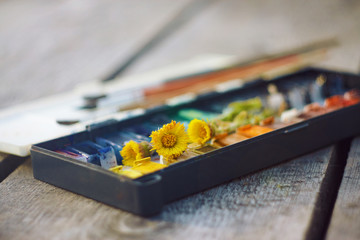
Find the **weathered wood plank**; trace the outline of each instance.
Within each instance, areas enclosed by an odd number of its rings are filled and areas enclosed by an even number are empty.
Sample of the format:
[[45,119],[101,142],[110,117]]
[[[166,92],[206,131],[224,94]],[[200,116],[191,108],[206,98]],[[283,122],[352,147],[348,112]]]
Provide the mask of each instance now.
[[338,194],[331,221],[327,235],[327,239],[350,239],[360,239],[360,137],[358,137],[352,142],[345,169],[341,185]]
[[222,185],[167,205],[161,214],[152,218],[143,218],[135,216],[33,179],[30,161],[27,161],[0,184],[0,238],[5,239],[75,239],[116,239],[120,238],[143,239],[259,239],[302,239],[308,229],[317,196],[331,157],[334,152],[334,147],[329,147],[278,166]]
[[341,1],[337,0],[309,1],[304,2],[280,0],[262,1],[263,0],[245,1],[230,0],[232,1],[218,1],[203,11],[191,22],[184,26],[175,34],[169,38],[159,47],[155,49],[130,69],[131,73],[140,72],[172,62],[183,60],[197,54],[214,53],[238,55],[243,60],[266,54],[271,54],[296,47],[328,37],[337,37],[342,45],[331,51],[329,60],[325,61],[322,66],[345,69],[358,72],[360,55],[360,20],[360,1]]
[[87,81],[92,81],[104,77],[130,57],[182,9],[185,5],[189,4],[192,0],[170,2],[165,0],[155,1],[133,1],[129,0],[117,1],[87,1],[83,2],[67,0],[58,2],[39,0],[28,1],[24,0],[7,0],[0,2],[0,108],[71,89],[76,84]]

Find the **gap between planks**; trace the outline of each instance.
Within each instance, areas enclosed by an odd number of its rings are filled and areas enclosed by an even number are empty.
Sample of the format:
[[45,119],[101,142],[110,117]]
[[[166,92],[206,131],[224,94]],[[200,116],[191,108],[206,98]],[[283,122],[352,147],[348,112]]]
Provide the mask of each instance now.
[[156,33],[141,47],[129,57],[122,62],[115,70],[104,78],[103,81],[108,81],[112,80],[120,75],[132,65],[141,57],[161,43],[161,42],[174,33],[210,4],[217,0],[196,0],[192,1],[187,5]]
[[82,2],[68,0],[60,1],[6,0],[0,2],[0,73],[1,77],[0,86],[0,108],[8,107],[45,96],[49,96],[71,90],[78,84],[101,79],[112,71],[122,61],[132,55],[157,32],[182,9],[190,2],[195,0],[173,1],[160,0],[153,2],[142,0],[136,2],[131,0],[113,1],[109,0]]
[[26,158],[22,157],[19,157],[2,153],[0,153],[0,183],[19,166],[24,162]]
[[309,226],[305,239],[309,240],[313,240],[324,239],[329,225],[334,207],[338,194],[339,189],[342,179],[351,143],[351,139],[346,139],[336,144],[335,149],[329,163],[323,180],[320,189],[316,202],[312,215],[312,219]]
[[357,137],[352,143],[342,180],[332,216],[330,225],[325,239],[334,240],[340,239],[349,240],[355,240],[360,239],[360,166],[360,137]]

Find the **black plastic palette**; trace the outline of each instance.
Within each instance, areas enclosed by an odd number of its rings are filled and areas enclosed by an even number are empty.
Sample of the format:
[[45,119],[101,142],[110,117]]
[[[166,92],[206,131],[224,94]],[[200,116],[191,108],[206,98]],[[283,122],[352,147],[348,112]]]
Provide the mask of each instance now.
[[[211,113],[220,113],[223,108],[232,101],[246,99],[258,96],[264,99],[267,94],[268,83],[275,84],[279,90],[286,96],[286,100],[290,106],[301,107],[311,102],[321,101],[326,97],[336,94],[342,94],[349,89],[356,88],[360,89],[360,77],[352,74],[341,73],[318,69],[308,69],[270,81],[259,79],[241,87],[224,92],[214,92],[199,96],[192,101],[174,106],[166,105],[147,110],[143,115],[120,121],[112,120],[89,126],[85,131],[45,142],[32,146],[31,153],[35,178],[54,185],[127,211],[144,216],[152,215],[161,211],[163,205],[189,195],[242,176],[274,165],[349,137],[360,134],[360,104],[347,107],[282,128],[247,140],[212,151],[172,165],[166,168],[133,180],[116,174],[97,165],[77,160],[71,157],[56,152],[56,150],[88,141],[98,143],[118,133],[133,131],[137,133],[148,133],[165,123],[174,116],[178,116],[179,111],[190,108],[197,109]],[[314,83],[321,74],[327,80],[319,90]]]

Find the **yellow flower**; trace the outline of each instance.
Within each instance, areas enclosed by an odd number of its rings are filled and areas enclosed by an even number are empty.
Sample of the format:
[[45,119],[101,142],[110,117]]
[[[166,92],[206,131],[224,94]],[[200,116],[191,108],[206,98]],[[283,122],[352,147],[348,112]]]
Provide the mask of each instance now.
[[120,153],[123,158],[123,162],[122,160],[123,165],[128,166],[132,166],[134,165],[134,161],[138,159],[143,159],[141,158],[147,157],[144,151],[143,147],[141,143],[138,143],[132,140],[130,140],[123,148],[120,152]]
[[188,142],[188,137],[186,133],[184,125],[173,121],[170,123],[165,125],[160,129],[151,133],[150,137],[152,138],[151,142],[154,150],[156,150],[158,154],[166,158],[172,159],[179,156],[186,150]]
[[195,143],[203,145],[204,144],[211,139],[213,132],[208,123],[207,123],[203,120],[194,119],[189,123],[188,130],[188,134],[191,141]]

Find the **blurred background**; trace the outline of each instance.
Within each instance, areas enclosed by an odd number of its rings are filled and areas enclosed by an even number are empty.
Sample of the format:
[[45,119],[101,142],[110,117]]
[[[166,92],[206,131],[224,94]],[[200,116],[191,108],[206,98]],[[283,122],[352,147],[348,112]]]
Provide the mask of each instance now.
[[105,0],[52,1],[38,0],[0,0],[0,105],[1,109],[32,100],[70,90],[77,84],[89,81],[102,80],[144,72],[170,64],[186,60],[195,56],[209,53],[235,55],[241,60],[276,53],[326,38],[336,37],[341,45],[330,51],[328,59],[318,64],[324,67],[353,72],[359,72],[360,60],[360,0],[308,0],[298,1],[276,0],[229,1],[213,0],[154,1],[144,0],[121,0],[117,1]]

